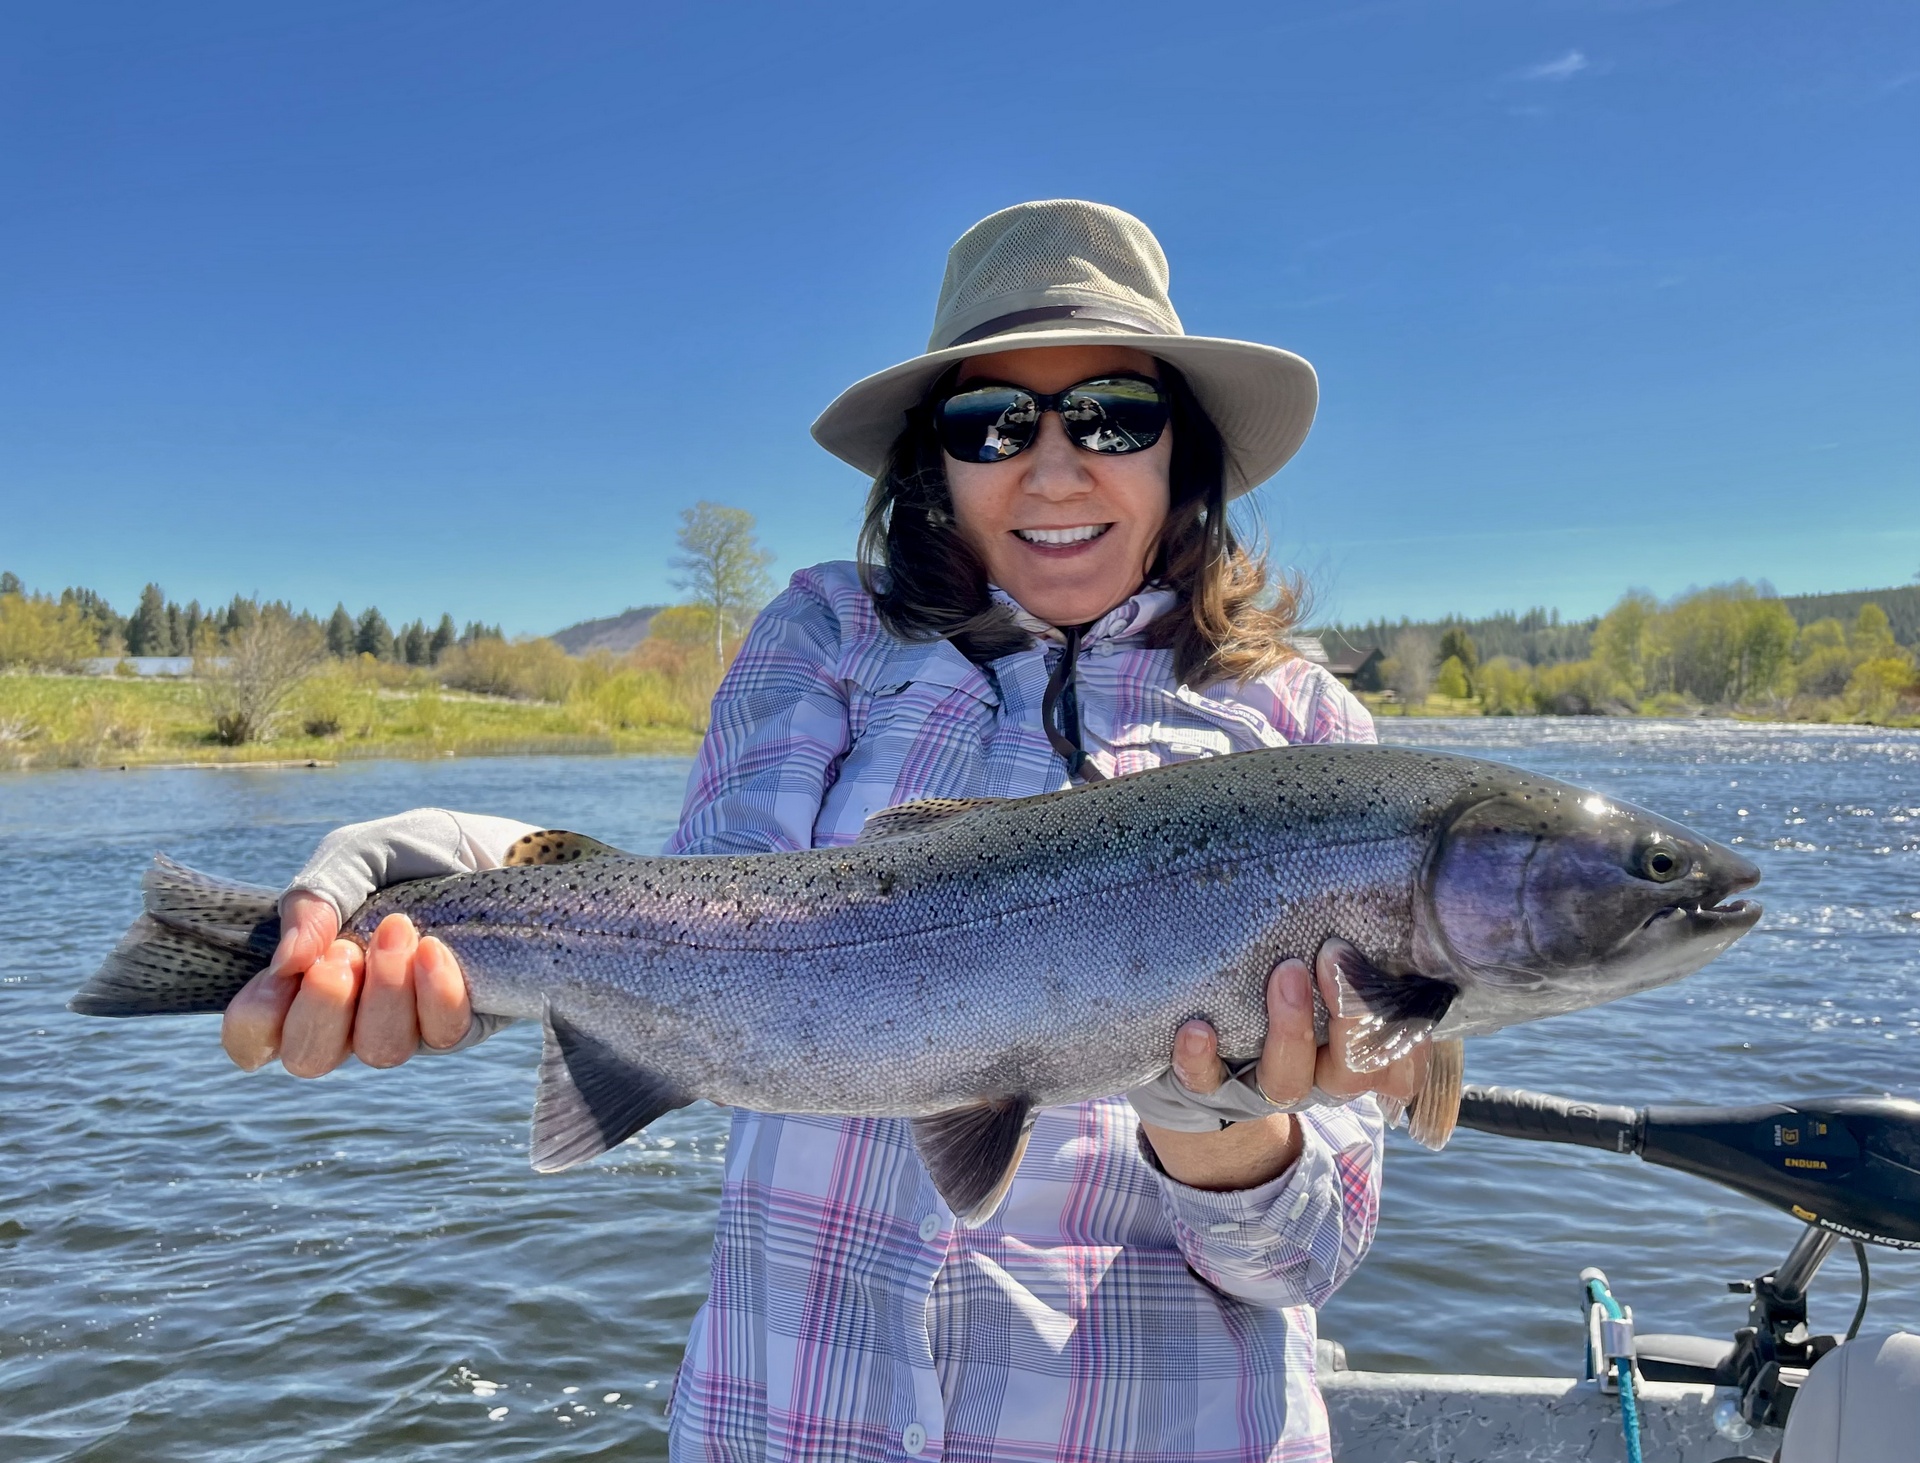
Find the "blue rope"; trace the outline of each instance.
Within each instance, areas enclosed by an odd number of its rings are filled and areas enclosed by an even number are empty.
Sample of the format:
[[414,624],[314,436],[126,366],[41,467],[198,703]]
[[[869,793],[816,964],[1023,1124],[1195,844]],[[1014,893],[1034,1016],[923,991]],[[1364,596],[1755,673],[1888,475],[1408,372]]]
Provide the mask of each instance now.
[[[1618,1384],[1626,1452],[1628,1463],[1643,1463],[1641,1450],[1637,1403],[1634,1388],[1632,1358],[1615,1358],[1614,1363]],[[1623,1309],[1604,1283],[1598,1279],[1587,1281],[1590,1298],[1602,1306],[1612,1320],[1625,1320]]]

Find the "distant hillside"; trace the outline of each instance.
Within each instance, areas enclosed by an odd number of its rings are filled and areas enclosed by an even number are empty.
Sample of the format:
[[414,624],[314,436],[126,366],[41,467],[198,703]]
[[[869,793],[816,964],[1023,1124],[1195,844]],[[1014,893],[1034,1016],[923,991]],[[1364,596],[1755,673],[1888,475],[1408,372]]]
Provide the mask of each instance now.
[[1586,658],[1597,618],[1563,623],[1557,611],[1536,608],[1519,615],[1509,612],[1468,621],[1456,617],[1428,622],[1380,620],[1356,626],[1338,625],[1323,628],[1318,632],[1330,650],[1377,647],[1390,652],[1396,636],[1408,630],[1424,633],[1436,646],[1443,629],[1458,624],[1467,630],[1483,661],[1504,655],[1533,666]]
[[1815,620],[1830,617],[1851,622],[1865,603],[1876,603],[1887,613],[1895,639],[1905,646],[1920,644],[1920,584],[1886,589],[1805,596],[1783,597],[1783,602],[1798,623],[1803,626]]
[[570,654],[583,655],[601,651],[619,655],[631,650],[647,638],[653,617],[666,606],[645,606],[627,610],[616,616],[584,621],[556,632],[549,637]]

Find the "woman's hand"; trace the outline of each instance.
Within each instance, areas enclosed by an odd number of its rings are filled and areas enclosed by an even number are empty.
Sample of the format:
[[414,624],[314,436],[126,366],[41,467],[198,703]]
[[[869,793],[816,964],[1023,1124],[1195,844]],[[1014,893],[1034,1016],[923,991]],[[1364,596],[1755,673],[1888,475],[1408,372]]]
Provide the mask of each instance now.
[[405,915],[391,914],[379,925],[366,951],[353,941],[337,938],[339,921],[331,902],[317,895],[296,890],[282,901],[283,935],[271,963],[230,1002],[222,1023],[222,1045],[233,1062],[252,1071],[278,1056],[287,1071],[299,1077],[319,1077],[339,1066],[350,1053],[373,1068],[397,1066],[414,1054],[421,1043],[443,1050],[461,1042],[473,1021],[465,981],[451,950],[434,938],[421,939]]
[[[1316,1046],[1310,972],[1304,960],[1285,960],[1270,973],[1267,990],[1269,1029],[1255,1073],[1260,1091],[1275,1105],[1304,1100],[1316,1087],[1329,1096],[1345,1100],[1371,1090],[1410,1102],[1424,1082],[1429,1054],[1426,1045],[1378,1070],[1358,1073],[1349,1064],[1348,1045],[1357,1020],[1340,1017],[1335,965],[1324,946],[1315,961],[1321,997],[1330,1014],[1327,1045]],[[1254,1187],[1284,1173],[1299,1156],[1303,1139],[1292,1113],[1277,1113],[1210,1132],[1184,1132],[1142,1121],[1142,1128],[1166,1172],[1177,1181],[1200,1189],[1225,1190]],[[1176,1078],[1189,1092],[1213,1093],[1229,1077],[1210,1024],[1197,1020],[1186,1023],[1176,1035],[1172,1063]]]

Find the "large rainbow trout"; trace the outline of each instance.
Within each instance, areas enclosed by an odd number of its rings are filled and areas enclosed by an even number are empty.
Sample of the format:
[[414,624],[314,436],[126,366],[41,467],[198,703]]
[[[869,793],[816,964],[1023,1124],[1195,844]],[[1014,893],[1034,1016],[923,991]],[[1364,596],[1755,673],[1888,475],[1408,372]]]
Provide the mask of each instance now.
[[[529,835],[507,868],[398,885],[375,894],[344,927],[363,943],[386,914],[401,912],[456,953],[478,1013],[543,1021],[545,1037],[531,1141],[534,1167],[554,1171],[594,1156],[697,1097],[763,1111],[908,1117],[935,1185],[958,1217],[979,1223],[1006,1192],[1035,1108],[1118,1093],[1164,1073],[1177,1027],[1195,1016],[1212,1022],[1229,1063],[1256,1057],[1266,1032],[1264,989],[1270,967],[1341,937],[1359,952],[1343,966],[1340,1006],[1364,1018],[1350,1058],[1379,1064],[1423,1039],[1435,1043],[1427,1086],[1412,1108],[1415,1136],[1439,1147],[1455,1122],[1461,1071],[1458,1039],[1612,1000],[1689,974],[1726,949],[1760,917],[1759,905],[1727,897],[1758,882],[1758,870],[1734,851],[1635,807],[1504,765],[1420,750],[1316,745],[1198,760],[1027,800],[917,802],[877,814],[853,847],[752,856],[634,857],[566,832]],[[266,962],[279,937],[275,890],[215,880],[158,857],[145,879],[145,911],[71,1006],[103,1017],[219,1011]]]

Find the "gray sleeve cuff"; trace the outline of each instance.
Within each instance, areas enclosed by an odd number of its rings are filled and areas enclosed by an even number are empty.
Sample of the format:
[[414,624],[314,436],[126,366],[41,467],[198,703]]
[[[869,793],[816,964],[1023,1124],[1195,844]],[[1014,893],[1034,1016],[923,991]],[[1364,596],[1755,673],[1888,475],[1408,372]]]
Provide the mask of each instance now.
[[537,828],[513,820],[425,807],[382,819],[342,827],[329,834],[290,882],[287,892],[304,891],[328,899],[343,922],[380,888],[405,881],[498,867],[515,841]]

